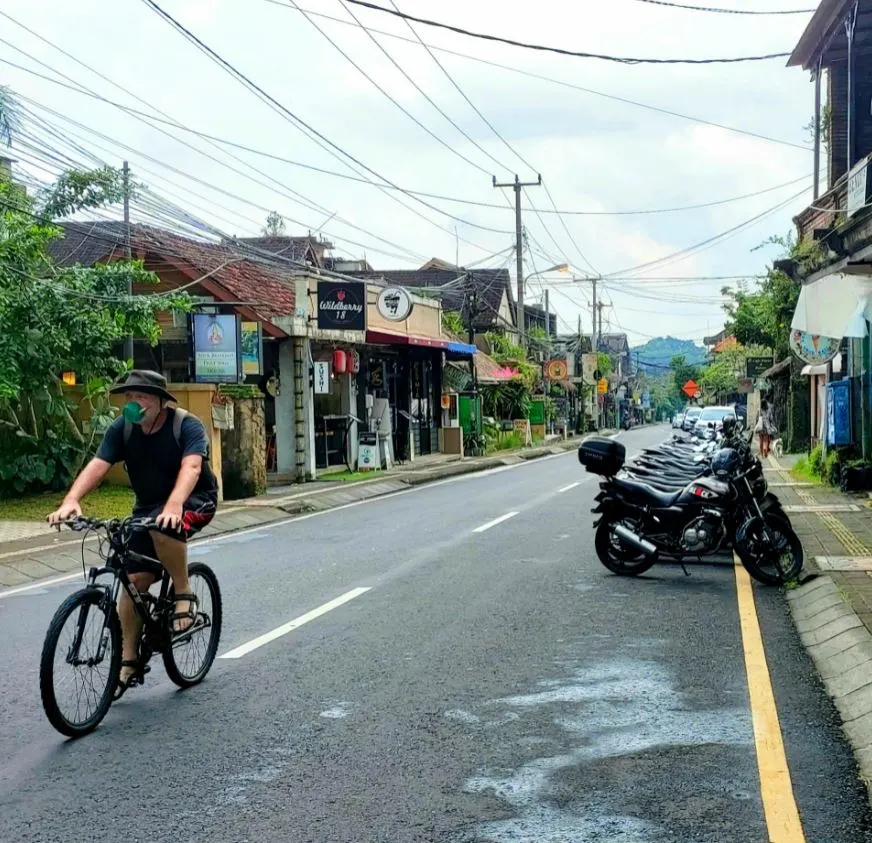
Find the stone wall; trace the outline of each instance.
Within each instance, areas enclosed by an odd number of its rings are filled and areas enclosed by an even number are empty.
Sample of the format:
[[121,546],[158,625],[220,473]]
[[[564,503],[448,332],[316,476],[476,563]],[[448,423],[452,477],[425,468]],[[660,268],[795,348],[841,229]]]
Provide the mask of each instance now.
[[222,455],[224,496],[227,501],[263,494],[266,490],[266,442],[264,400],[259,397],[233,397],[234,429],[222,431]]

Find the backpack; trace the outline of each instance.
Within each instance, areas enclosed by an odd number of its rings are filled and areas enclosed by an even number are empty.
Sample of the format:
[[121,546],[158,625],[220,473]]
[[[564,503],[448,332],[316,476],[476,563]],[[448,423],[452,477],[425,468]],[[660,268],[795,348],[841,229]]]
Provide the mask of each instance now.
[[[184,421],[190,414],[188,411],[180,408],[175,408],[172,425],[173,435],[177,446],[181,447],[181,429]],[[123,441],[126,447],[132,434],[133,423],[125,421],[123,433]]]

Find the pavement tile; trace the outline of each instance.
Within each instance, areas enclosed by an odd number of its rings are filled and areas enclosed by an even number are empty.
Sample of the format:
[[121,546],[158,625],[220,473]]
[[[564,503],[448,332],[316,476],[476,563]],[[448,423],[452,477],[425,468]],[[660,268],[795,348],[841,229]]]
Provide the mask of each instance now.
[[867,685],[842,697],[834,700],[835,704],[841,715],[844,723],[846,724],[872,712],[872,686]]
[[860,643],[869,642],[870,634],[863,626],[847,630],[820,644],[810,645],[808,649],[816,662],[823,662],[843,652]]
[[81,568],[81,556],[60,552],[53,553],[40,553],[36,556],[32,557],[53,569],[55,572],[67,572],[72,570]]
[[806,646],[821,644],[849,630],[860,628],[865,629],[864,625],[854,612],[849,610],[849,612],[817,629],[800,634],[801,639]]
[[864,662],[856,667],[837,676],[829,678],[826,682],[827,690],[836,701],[866,686],[872,686],[872,662]]
[[0,568],[0,586],[10,587],[32,582],[32,578],[22,573],[7,565],[2,565]]
[[854,669],[868,661],[872,662],[872,635],[867,642],[858,644],[820,663],[818,667],[821,677],[825,680],[835,677]]
[[835,574],[828,577],[820,577],[807,584],[791,590],[787,592],[787,598],[791,603],[806,602],[806,598],[810,595],[819,592],[818,597],[822,597],[824,593],[838,593],[834,584]]
[[[872,750],[872,711],[847,723],[843,727],[845,733],[855,750],[855,756],[868,747]],[[867,770],[872,769],[872,751],[870,751],[864,758]]]
[[842,593],[836,592],[825,592],[817,599],[806,601],[796,601],[794,604],[794,614],[797,619],[809,619],[822,612],[834,606],[837,606],[845,602]]
[[35,559],[29,558],[15,560],[9,563],[9,567],[17,571],[31,579],[38,579],[54,575],[56,571],[47,565]]
[[841,606],[834,606],[818,614],[811,618],[796,618],[795,621],[797,630],[802,634],[809,633],[818,630],[827,625],[844,617],[856,617],[856,614],[848,604],[843,602]]

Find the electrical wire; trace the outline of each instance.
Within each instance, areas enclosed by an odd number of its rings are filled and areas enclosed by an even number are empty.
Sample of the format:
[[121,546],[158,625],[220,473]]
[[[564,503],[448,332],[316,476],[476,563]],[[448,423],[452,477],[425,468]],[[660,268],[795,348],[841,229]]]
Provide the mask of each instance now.
[[[303,14],[306,19],[356,70],[405,115],[441,145],[468,164],[486,175],[492,175],[489,171],[462,153],[428,127],[393,97],[344,50],[308,15],[296,4],[296,0],[290,0]],[[430,104],[469,141],[501,168],[508,169],[485,150],[446,114],[417,84],[402,67],[343,3],[344,7],[387,58]]]
[[682,4],[665,0],[636,0],[636,2],[642,2],[654,5],[693,11],[737,15],[776,16],[803,14],[815,13],[816,9],[780,10],[753,10],[733,9],[714,7],[706,7]]
[[[95,99],[138,118],[168,125],[206,140],[261,156],[281,163],[326,175],[387,190],[395,190],[414,196],[478,207],[505,210],[503,205],[411,189],[335,171],[298,161],[189,127],[171,119],[162,119],[155,114],[150,114],[104,97],[87,89],[72,86],[0,57],[0,62],[64,88]],[[538,209],[543,215],[613,216],[625,216],[681,212],[728,204],[779,190],[810,178],[809,174],[790,181],[749,193],[713,201],[673,207],[611,211],[596,211],[561,209],[556,210]],[[242,159],[237,158],[255,171],[260,172]],[[528,206],[521,209],[526,212],[533,212],[532,208]],[[20,100],[35,102],[26,97],[19,95]],[[727,127],[719,126],[729,131],[741,131]],[[763,138],[778,143],[788,143],[773,139]],[[805,147],[787,144],[805,150]],[[818,210],[833,210],[826,207]],[[687,120],[697,120],[688,116]]]
[[[580,58],[588,58],[633,65],[644,64],[662,65],[683,64],[697,65],[712,64],[728,64],[788,57],[791,53],[775,53],[763,55],[722,58],[708,58],[704,59],[678,58],[661,59],[653,58],[633,58],[569,50],[561,48],[532,44],[489,34],[475,32],[452,25],[414,16],[378,5],[364,0],[344,0],[346,2],[424,25],[450,31],[461,35],[536,51],[554,53],[561,55]],[[143,0],[148,3],[153,0]]]
[[760,220],[777,212],[806,193],[811,188],[807,187],[787,199],[739,224],[689,247],[684,248],[662,258],[617,271],[603,276],[605,278],[611,278],[617,276],[625,276],[633,274],[640,270],[675,262],[712,246],[738,233],[745,228]]
[[[331,140],[268,93],[210,47],[168,13],[154,0],[141,0],[145,5],[150,8],[178,32],[224,70],[296,128],[312,139],[325,150],[351,169],[348,161],[352,162],[380,180],[389,183],[396,189],[402,191],[400,187]],[[502,234],[507,232],[475,224],[455,216],[420,198],[407,194],[420,204],[446,217],[476,228]],[[439,224],[420,214],[426,220],[443,230]]]

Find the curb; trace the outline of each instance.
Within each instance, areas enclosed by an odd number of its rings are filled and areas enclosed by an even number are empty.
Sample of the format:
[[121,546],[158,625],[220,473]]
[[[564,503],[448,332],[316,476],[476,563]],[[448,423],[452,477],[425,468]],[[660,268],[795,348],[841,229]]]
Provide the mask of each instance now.
[[[222,524],[209,524],[191,544],[195,546],[199,541],[285,520],[290,516],[326,511],[350,504],[385,496],[443,480],[566,453],[576,449],[583,441],[593,436],[615,436],[615,431],[602,431],[538,447],[477,460],[452,462],[443,468],[406,477],[388,475],[350,484],[343,488],[332,488],[301,495],[296,499],[281,504],[279,499],[273,504],[247,505],[242,502],[229,502],[223,515],[219,512]],[[82,564],[82,540],[72,538],[64,544],[36,546],[13,553],[14,559],[0,562],[0,589],[18,587],[79,569]],[[96,563],[96,552],[86,544],[84,548],[86,564]]]
[[835,582],[828,575],[821,575],[809,583],[787,593],[789,607],[802,642],[814,662],[823,683],[841,715],[844,734],[853,751],[862,780],[866,786],[868,796],[872,801],[872,636]]

